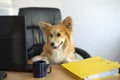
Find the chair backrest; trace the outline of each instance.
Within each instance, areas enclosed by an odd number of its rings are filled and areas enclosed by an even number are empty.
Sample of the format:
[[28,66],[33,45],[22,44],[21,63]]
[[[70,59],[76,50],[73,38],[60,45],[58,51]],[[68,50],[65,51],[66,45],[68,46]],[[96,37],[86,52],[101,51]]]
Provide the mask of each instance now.
[[39,22],[47,22],[52,24],[53,25],[58,24],[61,20],[61,13],[59,9],[57,8],[52,8],[36,7],[28,7],[26,8],[20,8],[19,11],[18,15],[20,16],[22,16],[20,15],[25,16],[25,23],[27,28],[26,35],[26,43],[28,44],[26,44],[28,51],[28,55],[29,59],[34,56],[37,55],[39,55],[42,51],[42,49],[44,42],[43,34],[39,27],[38,28]]

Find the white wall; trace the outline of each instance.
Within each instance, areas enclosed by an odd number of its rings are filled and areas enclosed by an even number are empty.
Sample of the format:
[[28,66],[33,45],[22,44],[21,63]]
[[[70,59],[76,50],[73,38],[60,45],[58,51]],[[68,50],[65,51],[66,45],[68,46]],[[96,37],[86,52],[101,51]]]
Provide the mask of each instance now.
[[[67,16],[72,16],[74,23],[74,40],[75,46],[79,47],[85,50],[91,54],[93,56],[97,55],[105,58],[120,62],[120,24],[120,0],[11,0],[12,6],[12,16],[13,14],[15,15],[18,13],[18,9],[21,7],[55,7],[60,8],[62,13],[62,17],[64,18]],[[0,6],[1,8],[1,4]]]
[[118,61],[120,62],[120,0],[62,0],[62,13],[63,17],[65,17],[69,15],[73,17],[74,25],[74,39],[75,45],[81,48],[86,50],[87,51],[93,56],[97,55],[109,59],[113,60]]
[[12,1],[12,5],[14,10],[13,14],[18,14],[18,9],[22,7],[55,7],[59,8],[60,6],[59,0],[10,0]]
[[19,8],[24,7],[55,7],[60,8],[60,4],[61,5],[59,0],[34,0],[36,1],[32,0],[0,0],[0,15],[17,15],[18,13]]
[[12,14],[12,5],[11,0],[0,0],[0,15],[5,15]]

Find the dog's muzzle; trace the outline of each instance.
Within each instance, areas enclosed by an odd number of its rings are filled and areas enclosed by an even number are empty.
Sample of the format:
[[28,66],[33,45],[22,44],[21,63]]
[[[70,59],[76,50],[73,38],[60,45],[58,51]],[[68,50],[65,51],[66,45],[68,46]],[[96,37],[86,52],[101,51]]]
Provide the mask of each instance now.
[[53,41],[50,45],[54,48],[52,49],[57,49],[63,42],[62,40],[61,43],[57,46],[56,47],[54,42]]

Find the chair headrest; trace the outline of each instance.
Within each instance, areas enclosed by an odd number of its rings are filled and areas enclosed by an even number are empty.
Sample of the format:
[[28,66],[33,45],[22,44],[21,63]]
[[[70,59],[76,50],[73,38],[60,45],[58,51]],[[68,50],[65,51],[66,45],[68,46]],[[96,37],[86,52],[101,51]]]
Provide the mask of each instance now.
[[26,26],[38,26],[39,22],[46,22],[50,23],[54,25],[59,23],[61,20],[61,14],[60,9],[56,8],[51,8],[37,7],[28,7],[24,8],[20,8],[19,11],[18,15],[21,15],[26,17],[26,21],[25,19],[26,23]]

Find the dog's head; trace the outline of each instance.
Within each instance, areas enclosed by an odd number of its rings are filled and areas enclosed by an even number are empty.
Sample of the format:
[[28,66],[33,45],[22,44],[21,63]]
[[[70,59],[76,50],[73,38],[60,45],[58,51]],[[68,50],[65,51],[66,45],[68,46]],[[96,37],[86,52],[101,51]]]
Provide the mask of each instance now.
[[70,16],[68,16],[68,17],[63,20],[63,21],[56,25],[52,25],[48,23],[42,22],[40,22],[40,25],[39,25],[41,29],[42,29],[45,34],[46,40],[46,44],[51,46],[53,49],[57,49],[62,46],[64,45],[64,47],[66,43],[70,44],[69,43],[71,39],[72,31],[72,20]]

